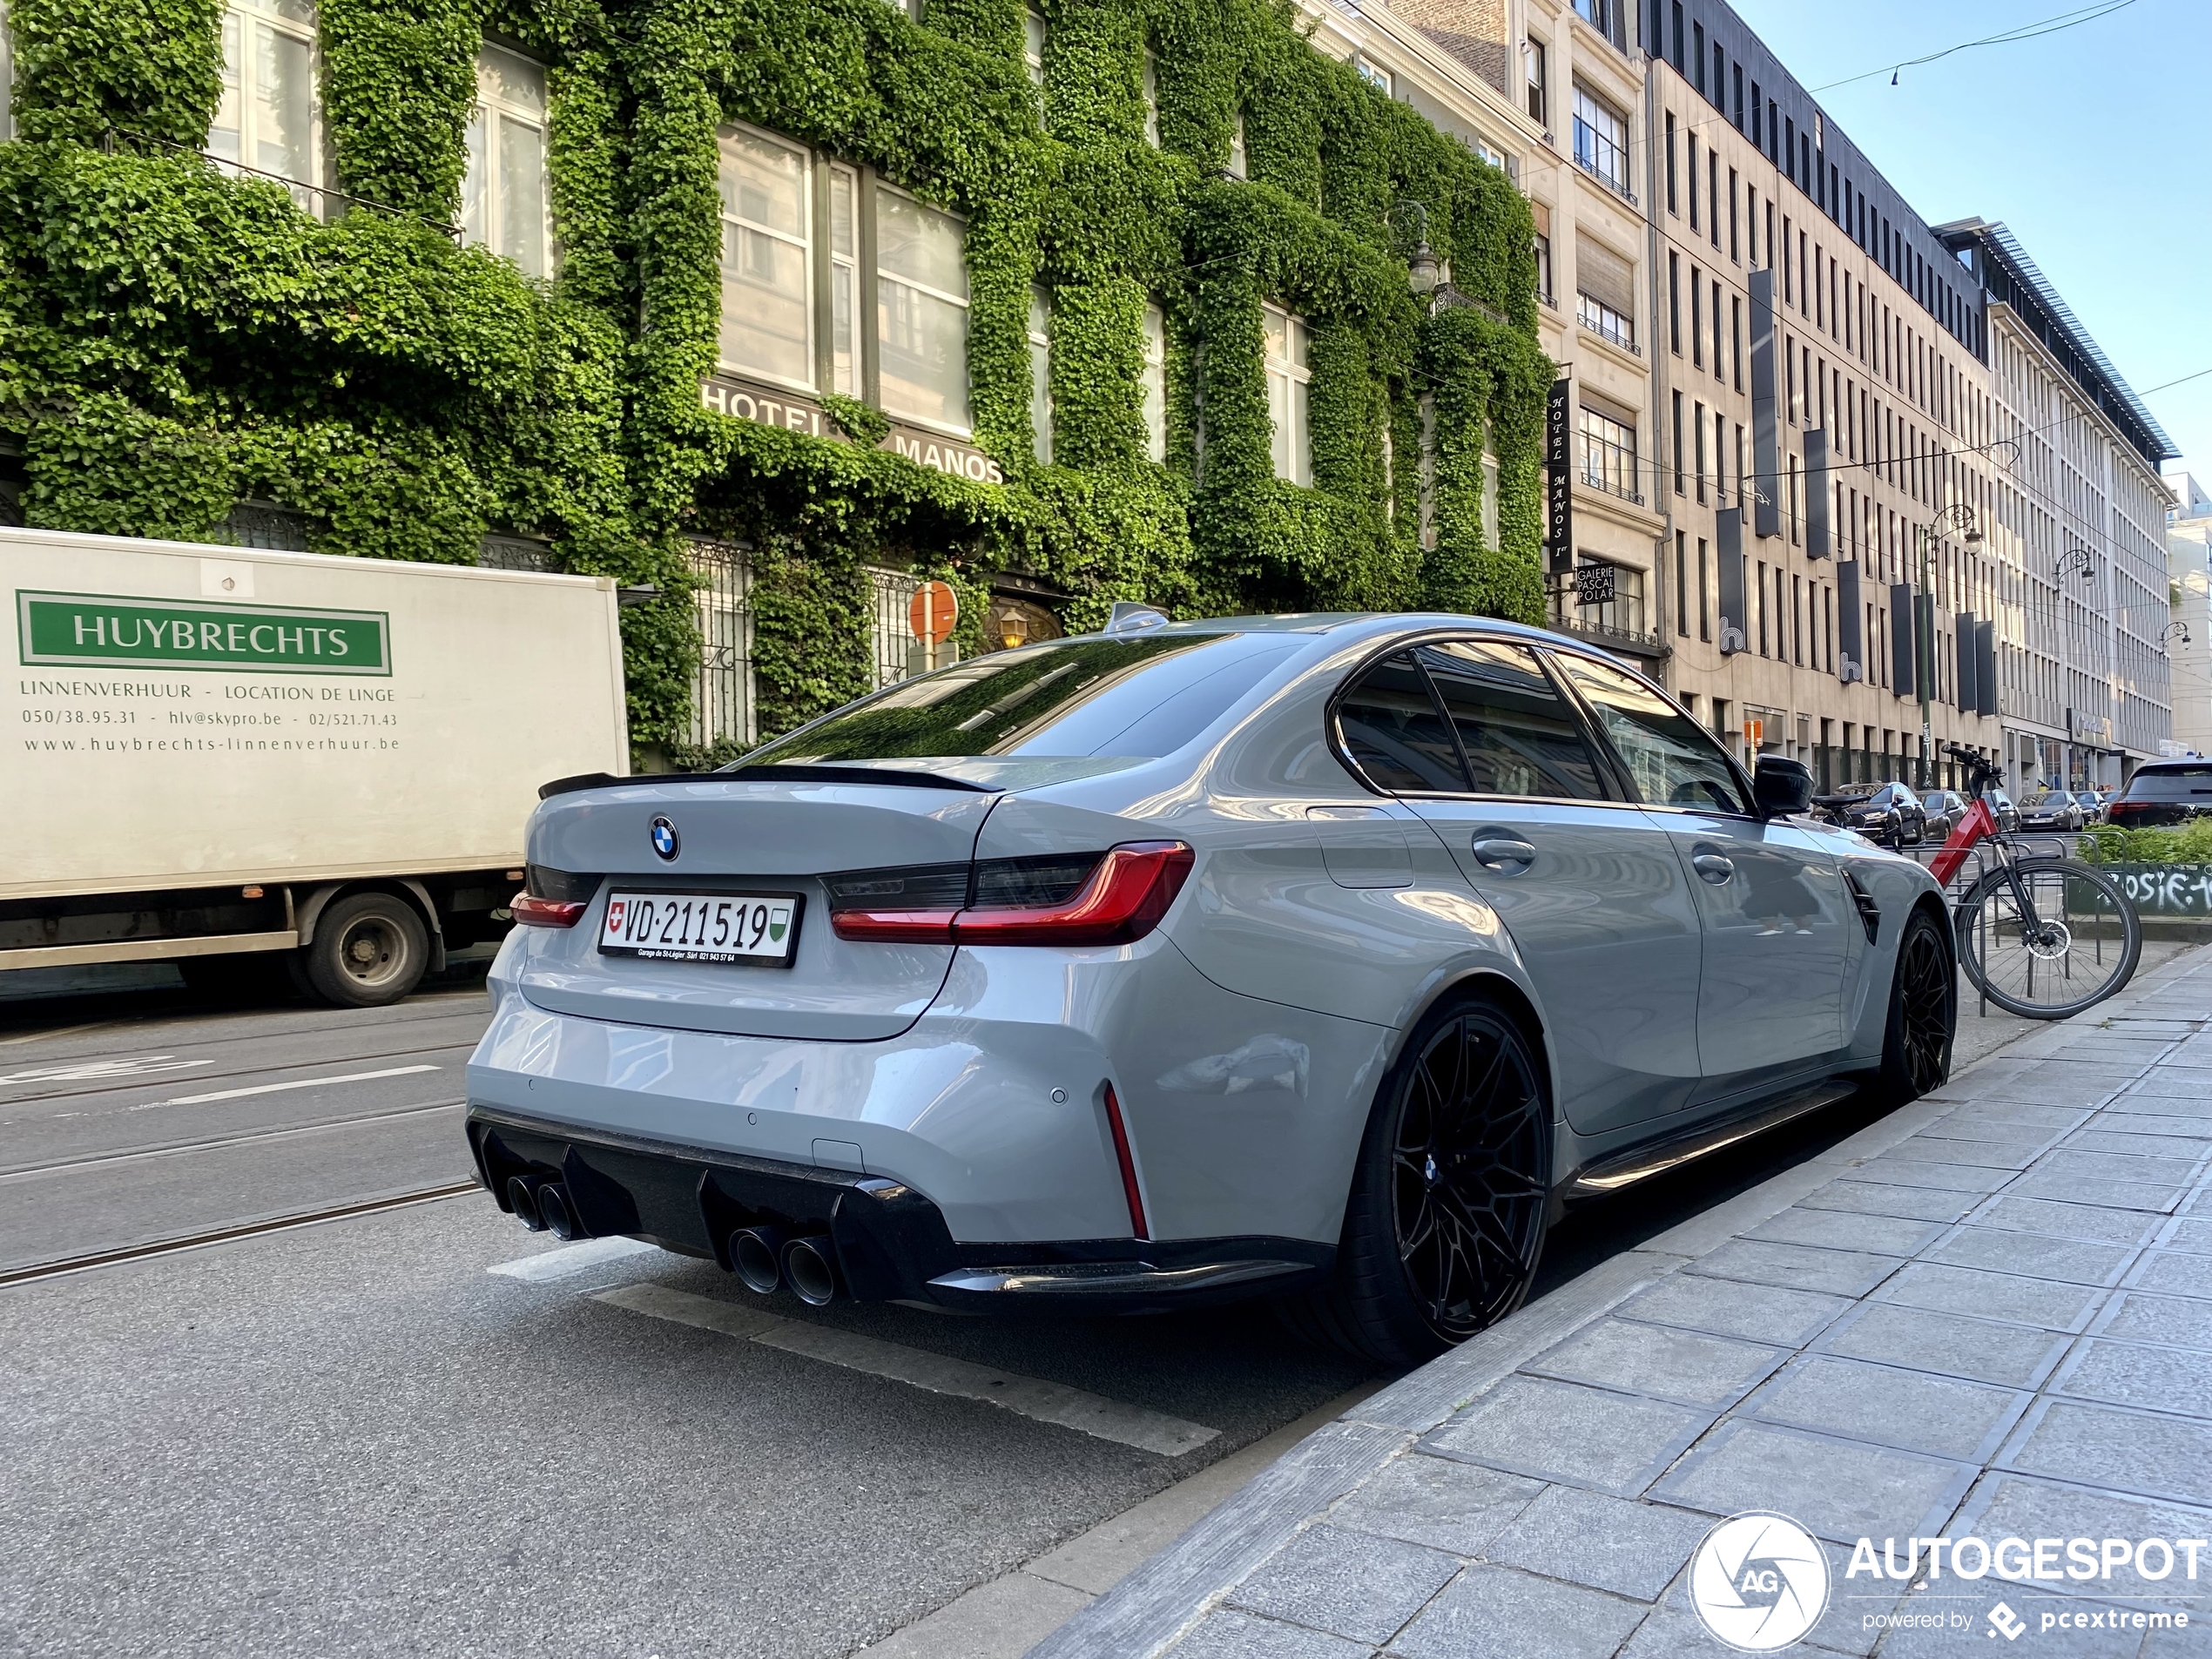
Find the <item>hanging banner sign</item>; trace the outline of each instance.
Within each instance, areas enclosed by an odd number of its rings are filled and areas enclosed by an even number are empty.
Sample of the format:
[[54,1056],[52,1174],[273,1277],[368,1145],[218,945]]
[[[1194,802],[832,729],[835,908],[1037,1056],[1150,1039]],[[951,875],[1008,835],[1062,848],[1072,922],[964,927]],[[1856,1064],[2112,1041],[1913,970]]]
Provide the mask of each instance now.
[[1563,576],[1574,568],[1570,449],[1571,437],[1569,406],[1570,381],[1563,378],[1554,381],[1548,391],[1546,413],[1544,464],[1548,474],[1547,573]]

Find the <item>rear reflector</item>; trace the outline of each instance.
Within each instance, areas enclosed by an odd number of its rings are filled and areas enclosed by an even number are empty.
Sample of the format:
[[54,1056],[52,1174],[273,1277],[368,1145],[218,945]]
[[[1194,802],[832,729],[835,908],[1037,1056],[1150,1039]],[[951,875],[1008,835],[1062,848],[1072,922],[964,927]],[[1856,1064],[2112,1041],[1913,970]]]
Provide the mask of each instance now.
[[515,921],[520,924],[566,928],[575,925],[587,909],[587,901],[563,901],[542,899],[527,893],[516,894],[510,904],[510,913]]
[[1149,1239],[1149,1231],[1128,1134],[1113,1088],[1109,1083],[1104,1089],[1104,1103],[1123,1187],[1134,1238],[1140,1241]]
[[[1182,842],[1161,841],[1123,844],[1097,858],[1086,880],[1069,894],[1035,903],[896,909],[832,908],[832,928],[840,939],[885,942],[1028,945],[1109,945],[1133,942],[1151,932],[1174,901],[1195,860],[1191,848]],[[984,891],[1060,894],[1071,883],[1051,881],[1052,871],[1010,873],[1005,880],[984,880],[976,884]]]

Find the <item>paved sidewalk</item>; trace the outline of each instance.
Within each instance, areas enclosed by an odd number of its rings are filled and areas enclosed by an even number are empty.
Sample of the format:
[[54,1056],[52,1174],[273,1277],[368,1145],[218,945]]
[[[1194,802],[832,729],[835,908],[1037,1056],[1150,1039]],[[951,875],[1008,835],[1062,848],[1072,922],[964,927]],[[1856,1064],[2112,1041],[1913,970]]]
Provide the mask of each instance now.
[[[1359,1659],[1380,1650],[1413,1659],[1592,1659],[1725,1655],[1690,1604],[1688,1563],[1718,1518],[1756,1509],[1789,1515],[1826,1542],[1831,1600],[1806,1644],[1842,1654],[2212,1655],[2212,1547],[2188,1576],[2178,1540],[2212,1538],[2212,948],[2194,949],[2147,973],[2113,1002],[2025,1039],[1814,1159],[1606,1263],[1345,1413],[1031,1651],[1039,1659]],[[1943,1537],[1993,1545],[2054,1541],[2035,1579],[1886,1577],[1846,1573],[1856,1541]],[[2066,1540],[2176,1541],[2168,1575],[2065,1577]]]

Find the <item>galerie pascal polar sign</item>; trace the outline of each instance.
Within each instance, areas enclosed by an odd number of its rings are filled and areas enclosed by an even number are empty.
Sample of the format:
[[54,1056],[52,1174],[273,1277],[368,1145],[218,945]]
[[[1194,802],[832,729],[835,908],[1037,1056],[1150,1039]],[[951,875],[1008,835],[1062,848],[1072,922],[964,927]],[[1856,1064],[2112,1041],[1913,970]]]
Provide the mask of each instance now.
[[385,612],[328,610],[141,597],[18,590],[17,595],[21,659],[24,664],[389,677],[392,671],[388,616]]

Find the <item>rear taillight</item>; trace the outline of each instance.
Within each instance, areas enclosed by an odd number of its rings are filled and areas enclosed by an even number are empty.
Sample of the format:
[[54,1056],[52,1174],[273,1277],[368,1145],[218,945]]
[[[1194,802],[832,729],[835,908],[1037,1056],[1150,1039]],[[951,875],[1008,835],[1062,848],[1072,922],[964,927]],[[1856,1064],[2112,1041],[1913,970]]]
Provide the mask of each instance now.
[[[972,867],[938,867],[909,872],[867,872],[827,878],[833,931],[842,939],[859,941],[1038,945],[1103,945],[1130,943],[1152,931],[1171,905],[1195,860],[1191,848],[1178,841],[1126,843],[1103,853],[990,860]],[[954,902],[954,870],[961,892]]]
[[509,907],[514,921],[523,925],[560,927],[572,927],[581,919],[602,879],[599,874],[573,873],[532,864],[527,867],[527,890],[516,895]]
[[526,925],[560,927],[573,927],[588,907],[586,901],[564,901],[543,899],[528,893],[519,893],[510,902],[510,914],[516,922]]

